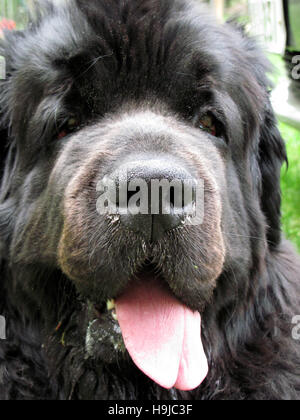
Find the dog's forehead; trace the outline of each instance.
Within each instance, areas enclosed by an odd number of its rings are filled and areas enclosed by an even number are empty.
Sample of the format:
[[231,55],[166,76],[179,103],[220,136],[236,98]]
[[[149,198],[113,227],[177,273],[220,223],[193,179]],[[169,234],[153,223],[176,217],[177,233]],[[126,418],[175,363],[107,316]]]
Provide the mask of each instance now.
[[[104,80],[106,70],[110,79],[129,73],[136,75],[140,73],[142,77],[158,78],[160,82],[184,78],[192,80],[203,76],[208,73],[214,73],[220,82],[224,75],[225,79],[230,67],[230,63],[222,63],[222,71],[219,71],[222,60],[222,50],[218,51],[218,47],[211,48],[213,40],[209,35],[211,31],[199,31],[199,21],[196,26],[193,17],[187,5],[190,3],[182,0],[159,2],[150,2],[145,0],[138,3],[134,0],[130,2],[113,2],[114,7],[104,7],[107,2],[101,1],[92,2],[93,7],[86,8],[79,2],[81,9],[71,7],[67,5],[57,8],[51,15],[43,17],[36,30],[28,33],[23,54],[28,57],[28,49],[32,50],[30,56],[38,58],[31,63],[32,72],[40,75],[44,71],[49,77],[49,72],[61,76],[62,71],[59,65],[64,64],[76,76],[85,74],[96,67]],[[203,10],[196,8],[195,13],[203,17],[203,29],[210,25],[216,26],[207,14],[203,14]],[[178,12],[178,4],[182,6]]]
[[[184,0],[148,0],[112,1],[96,0],[88,2],[77,0],[77,5],[67,2],[43,17],[40,22],[26,31],[23,38],[16,47],[18,51],[17,62],[17,83],[21,83],[24,94],[29,104],[27,121],[31,118],[35,109],[40,113],[47,107],[47,115],[57,116],[59,112],[80,112],[86,115],[105,115],[117,109],[126,102],[161,101],[178,114],[188,118],[209,101],[213,104],[226,101],[216,101],[218,91],[232,99],[227,102],[235,104],[244,115],[260,113],[263,102],[258,85],[240,35],[226,26],[219,26],[197,3]],[[18,99],[18,103],[23,109],[22,101]],[[229,105],[227,112],[235,108]]]

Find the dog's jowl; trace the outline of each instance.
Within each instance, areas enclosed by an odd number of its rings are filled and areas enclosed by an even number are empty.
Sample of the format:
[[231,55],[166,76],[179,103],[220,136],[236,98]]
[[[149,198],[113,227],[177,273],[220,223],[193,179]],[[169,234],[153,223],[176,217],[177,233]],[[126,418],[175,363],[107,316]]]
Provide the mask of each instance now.
[[198,2],[185,0],[72,0],[38,7],[27,30],[6,33],[0,44],[0,54],[6,62],[6,78],[0,81],[0,271],[0,314],[6,319],[5,340],[0,340],[0,399],[300,399],[300,351],[291,320],[299,313],[300,262],[298,257],[281,232],[280,213],[280,169],[286,158],[286,152],[269,99],[268,63],[254,41],[233,25],[219,25]]

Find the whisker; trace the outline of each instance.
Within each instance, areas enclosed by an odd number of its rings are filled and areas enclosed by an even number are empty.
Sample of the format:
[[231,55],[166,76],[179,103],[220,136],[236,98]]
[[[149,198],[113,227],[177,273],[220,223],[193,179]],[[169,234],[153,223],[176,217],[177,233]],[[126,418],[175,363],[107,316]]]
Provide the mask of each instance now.
[[92,62],[92,64],[77,77],[77,78],[81,77],[97,64],[98,61],[105,58],[113,56],[114,53],[112,52],[113,53],[97,57],[95,59],[91,60]]

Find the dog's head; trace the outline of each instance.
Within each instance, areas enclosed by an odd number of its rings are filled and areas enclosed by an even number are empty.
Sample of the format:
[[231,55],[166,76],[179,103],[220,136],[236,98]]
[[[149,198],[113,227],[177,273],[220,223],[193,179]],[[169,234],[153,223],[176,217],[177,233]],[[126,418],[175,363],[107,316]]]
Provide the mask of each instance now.
[[[69,339],[63,324],[76,315],[79,340],[76,344],[88,359],[112,362],[125,350],[123,341],[137,365],[165,387],[191,388],[199,383],[198,353],[203,355],[201,344],[195,337],[200,335],[200,316],[212,311],[217,315],[222,309],[218,301],[220,290],[230,306],[237,294],[250,295],[255,284],[247,281],[262,268],[262,257],[269,247],[276,247],[280,240],[280,199],[279,174],[285,151],[268,98],[267,63],[251,41],[239,29],[218,25],[194,3],[183,0],[137,0],[126,1],[78,0],[61,7],[49,7],[23,32],[8,33],[0,48],[7,64],[7,78],[0,85],[1,145],[3,152],[0,214],[1,258],[12,279],[5,287],[29,303],[27,311],[37,311],[49,331],[59,334],[61,345]],[[171,368],[161,379],[152,364],[173,359]],[[187,368],[182,365],[182,346],[186,346]],[[115,305],[123,335],[115,318]],[[167,329],[173,339],[165,339]],[[149,362],[151,352],[157,359]]]

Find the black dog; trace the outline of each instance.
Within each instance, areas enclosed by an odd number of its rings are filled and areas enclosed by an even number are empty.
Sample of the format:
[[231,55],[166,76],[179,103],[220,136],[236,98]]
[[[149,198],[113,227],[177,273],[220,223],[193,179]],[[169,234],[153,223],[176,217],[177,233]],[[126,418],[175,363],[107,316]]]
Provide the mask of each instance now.
[[[287,155],[269,100],[268,64],[254,43],[238,28],[217,25],[196,3],[184,0],[73,0],[60,7],[49,4],[37,12],[34,20],[25,31],[6,33],[0,52],[6,59],[7,77],[0,85],[1,142],[0,246],[1,279],[0,313],[7,321],[7,339],[0,341],[0,399],[298,399],[300,395],[300,353],[295,317],[299,312],[300,263],[289,243],[282,239],[280,224],[280,169]],[[121,211],[121,174],[125,167],[127,172],[126,184],[139,177],[149,187],[153,181],[192,181],[190,201],[180,204],[170,189],[170,214],[164,214],[160,197],[158,214],[126,214]],[[99,202],[108,189],[101,189],[106,178],[116,185],[116,212],[99,212]],[[198,179],[204,182],[204,209],[202,223],[195,223],[187,208],[196,210]],[[128,187],[126,205],[135,197]]]

